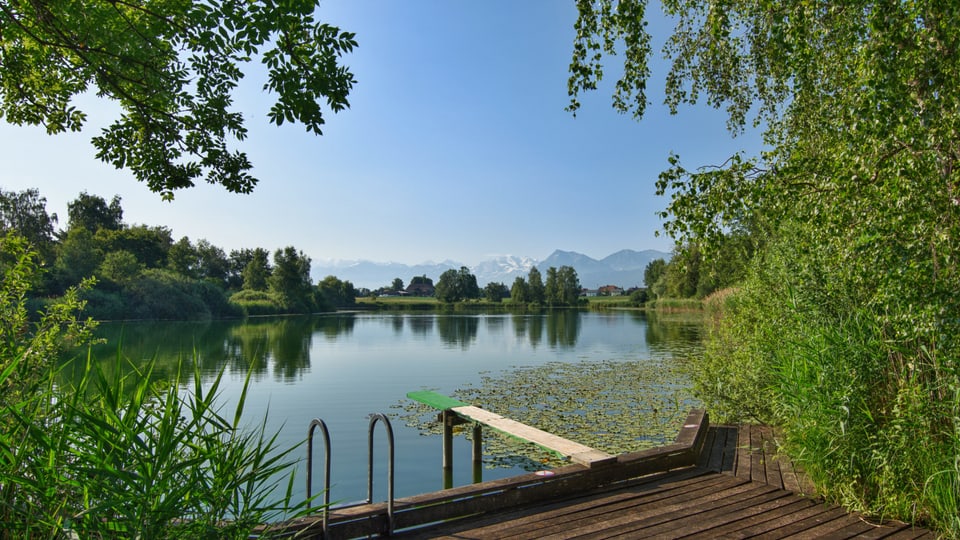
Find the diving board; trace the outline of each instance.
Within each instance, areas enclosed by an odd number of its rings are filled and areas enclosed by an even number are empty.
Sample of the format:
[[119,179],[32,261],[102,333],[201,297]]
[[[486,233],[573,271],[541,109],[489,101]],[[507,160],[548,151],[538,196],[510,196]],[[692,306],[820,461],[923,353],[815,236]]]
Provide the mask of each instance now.
[[489,411],[432,391],[408,392],[407,397],[416,401],[455,415],[461,419],[484,425],[513,438],[532,443],[573,462],[590,467],[616,462],[616,456],[558,436]]

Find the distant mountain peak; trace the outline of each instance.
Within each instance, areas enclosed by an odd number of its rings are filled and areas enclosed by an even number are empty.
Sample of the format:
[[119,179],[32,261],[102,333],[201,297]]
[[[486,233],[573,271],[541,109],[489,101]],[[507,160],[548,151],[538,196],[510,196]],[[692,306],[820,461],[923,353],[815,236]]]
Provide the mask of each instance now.
[[[643,285],[643,270],[649,262],[658,258],[670,259],[670,253],[653,250],[636,251],[628,249],[620,250],[599,261],[581,253],[557,249],[548,257],[541,261],[526,256],[506,255],[493,256],[470,268],[481,287],[491,282],[501,282],[509,287],[517,277],[527,277],[531,268],[535,266],[544,274],[549,267],[571,266],[576,270],[582,286],[590,289],[606,285],[616,285],[626,288]],[[416,265],[387,262],[328,260],[314,266],[312,274],[315,279],[335,274],[340,279],[351,281],[356,287],[374,289],[390,285],[393,279],[399,278],[406,283],[413,277],[425,275],[437,282],[443,272],[450,269],[456,270],[465,265],[448,259],[440,263],[427,262]]]

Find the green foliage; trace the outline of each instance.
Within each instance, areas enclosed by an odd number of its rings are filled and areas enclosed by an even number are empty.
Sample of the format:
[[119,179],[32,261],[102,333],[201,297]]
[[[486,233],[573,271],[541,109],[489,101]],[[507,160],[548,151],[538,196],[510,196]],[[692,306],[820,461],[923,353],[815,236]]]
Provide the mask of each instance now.
[[483,289],[484,298],[488,301],[494,303],[498,303],[510,296],[510,291],[503,283],[497,282],[490,282]]
[[80,282],[84,278],[92,276],[104,259],[104,252],[99,242],[94,238],[94,234],[85,228],[75,228],[68,231],[62,240],[58,249],[53,274],[60,288],[65,289]]
[[22,192],[10,192],[0,189],[0,235],[12,233],[27,239],[35,249],[40,252],[45,261],[49,261],[52,254],[54,235],[54,227],[57,221],[57,214],[48,214],[46,210],[46,199],[40,196],[38,189],[29,189]]
[[528,297],[527,302],[541,305],[545,303],[546,299],[545,289],[541,273],[534,265],[529,271],[527,280],[528,288]]
[[130,227],[126,227],[116,230],[100,228],[93,237],[104,253],[123,250],[132,253],[141,264],[148,268],[164,268],[167,264],[167,255],[173,243],[170,230],[163,226],[156,226],[137,225]]
[[68,230],[82,228],[94,233],[101,229],[114,230],[119,230],[124,227],[122,206],[120,197],[115,195],[109,204],[101,197],[96,195],[91,195],[84,191],[80,193],[76,199],[68,203]]
[[629,297],[630,298],[630,302],[636,306],[639,306],[644,304],[650,299],[649,294],[647,289],[641,288],[642,289],[637,289],[632,292]]
[[575,269],[569,266],[562,266],[559,270],[554,267],[550,267],[547,272],[547,278],[544,287],[544,298],[547,305],[552,306],[575,306],[581,303],[580,294],[582,289]]
[[166,270],[148,269],[141,274],[140,278],[133,281],[123,288],[122,294],[126,305],[126,317],[138,319],[177,320],[204,319],[239,315],[239,312],[230,306],[223,291],[216,286],[202,281],[190,280]]
[[442,273],[435,288],[435,297],[442,302],[447,303],[452,303],[461,301],[467,299],[474,299],[479,298],[480,292],[476,277],[471,273],[467,267],[461,267],[459,271],[450,269]]
[[236,306],[247,315],[255,316],[266,315],[274,315],[281,314],[285,312],[281,299],[269,291],[243,290],[232,295],[229,299],[230,303]]
[[357,293],[353,285],[350,281],[343,281],[333,276],[326,276],[317,286],[318,292],[324,300],[324,304],[333,308],[350,307],[355,305]]
[[522,276],[517,276],[510,290],[511,303],[524,304],[530,302],[531,298],[528,285]]
[[[748,0],[721,3],[673,0],[662,5],[677,22],[665,48],[672,65],[666,80],[666,103],[672,108],[703,100],[728,112],[730,130],[737,134],[751,122],[763,127],[766,151],[758,156],[734,155],[720,166],[688,170],[675,155],[657,182],[658,193],[670,196],[664,228],[687,248],[695,245],[706,258],[697,265],[697,296],[721,285],[726,263],[711,277],[702,263],[717,260],[718,246],[740,226],[751,233],[741,250],[753,259],[751,273],[714,337],[708,366],[716,375],[704,384],[713,406],[726,407],[730,414],[772,417],[785,426],[788,445],[825,492],[847,504],[890,517],[929,520],[948,536],[960,537],[957,515],[958,403],[955,393],[960,386],[960,260],[960,172],[956,132],[960,117],[960,10],[944,2],[892,2],[858,5],[788,1],[772,6]],[[593,88],[602,73],[599,56],[613,47],[588,46],[617,36],[647,38],[628,15],[635,2],[579,2],[580,15],[572,68],[572,94]],[[627,58],[622,82],[634,97],[643,98],[647,58]],[[689,294],[693,281],[677,272],[667,287]],[[632,109],[642,115],[642,98]]]
[[134,255],[127,251],[121,250],[108,253],[104,258],[98,269],[97,274],[101,279],[110,281],[118,285],[123,285],[128,284],[142,272],[144,266],[139,263]]
[[310,275],[311,260],[302,252],[298,252],[292,245],[282,249],[278,249],[274,254],[274,269],[269,279],[269,290],[278,297],[288,313],[306,313],[314,310],[313,291]]
[[233,109],[233,93],[244,75],[242,67],[256,57],[268,70],[263,89],[278,95],[267,116],[271,123],[302,122],[308,131],[319,134],[325,121],[321,102],[335,113],[348,107],[347,96],[354,83],[353,76],[338,60],[356,46],[355,35],[315,21],[316,0],[299,0],[278,5],[271,2],[172,2],[157,0],[133,3],[52,0],[40,3],[25,0],[4,1],[0,15],[0,57],[4,58],[0,87],[0,115],[12,124],[44,125],[50,134],[80,130],[87,116],[71,104],[73,97],[88,91],[119,104],[121,116],[92,139],[99,159],[125,169],[168,200],[176,190],[192,186],[197,177],[242,194],[252,190],[257,180],[248,173],[253,167],[244,153],[230,149],[230,144],[247,137],[243,115]]
[[663,277],[666,271],[667,264],[665,260],[661,258],[657,258],[646,265],[644,272],[644,285],[649,289],[653,288],[656,283]]
[[252,251],[249,261],[242,267],[243,290],[263,291],[267,289],[270,276],[273,273],[268,260],[269,254],[264,248],[257,248]]
[[3,273],[0,288],[0,442],[0,539],[57,538],[72,534],[84,538],[246,538],[261,524],[305,512],[305,502],[292,503],[291,450],[277,447],[275,435],[266,434],[265,423],[248,428],[242,415],[249,377],[232,416],[224,416],[216,402],[223,371],[212,384],[202,383],[197,358],[191,386],[179,373],[165,386],[151,384],[152,363],[140,371],[119,368],[124,361],[119,351],[110,376],[89,356],[76,386],[55,380],[60,352],[90,341],[92,323],[75,318],[83,305],[78,288],[69,290],[60,303],[50,304],[36,324],[28,324],[25,297],[34,273],[38,271],[36,254],[28,251],[25,241],[9,235],[0,240]]

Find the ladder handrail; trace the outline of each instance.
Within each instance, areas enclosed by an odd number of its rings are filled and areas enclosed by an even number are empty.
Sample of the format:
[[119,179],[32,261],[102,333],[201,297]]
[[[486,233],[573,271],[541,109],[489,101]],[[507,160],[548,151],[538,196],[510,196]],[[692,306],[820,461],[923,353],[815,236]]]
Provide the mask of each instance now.
[[373,493],[373,434],[375,426],[378,421],[382,420],[387,432],[388,442],[388,490],[387,513],[388,529],[386,534],[391,535],[393,531],[394,517],[394,439],[392,427],[388,418],[383,413],[374,413],[370,415],[370,420],[368,436],[368,492],[367,503],[372,503]]
[[322,526],[325,537],[328,529],[328,516],[330,504],[330,491],[331,451],[330,438],[328,429],[325,422],[322,419],[316,418],[311,421],[308,429],[307,442],[307,469],[306,484],[307,508],[310,509],[312,489],[313,434],[316,428],[320,426],[324,441],[325,452],[324,475],[324,497],[323,495],[324,506],[322,514]]

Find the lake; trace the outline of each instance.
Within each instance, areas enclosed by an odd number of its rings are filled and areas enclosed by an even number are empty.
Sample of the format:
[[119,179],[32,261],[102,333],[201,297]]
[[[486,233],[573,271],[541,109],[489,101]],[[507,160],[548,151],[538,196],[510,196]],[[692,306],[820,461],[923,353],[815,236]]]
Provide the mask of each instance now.
[[[366,498],[368,414],[385,413],[390,419],[395,437],[397,498],[443,488],[440,432],[425,425],[434,415],[412,407],[405,393],[425,389],[451,395],[565,437],[613,452],[633,451],[672,440],[685,413],[695,405],[683,367],[687,358],[701,350],[702,319],[695,315],[664,315],[630,311],[597,312],[557,310],[534,314],[452,314],[342,313],[304,317],[250,319],[243,321],[102,323],[98,331],[107,342],[94,348],[94,357],[107,366],[120,354],[137,364],[155,357],[158,378],[173,374],[182,358],[190,371],[195,359],[207,380],[224,370],[222,404],[230,412],[249,370],[254,370],[244,413],[251,422],[259,422],[266,413],[271,432],[279,430],[281,445],[288,446],[302,442],[313,417],[326,421],[332,440],[331,500],[352,503]],[[502,478],[552,464],[533,450],[506,442],[494,434],[485,434],[484,480]],[[461,435],[455,436],[453,485],[469,484],[473,478],[469,441]],[[386,499],[386,434],[379,423],[375,433],[375,502]],[[322,486],[323,444],[317,438],[313,486]],[[304,463],[299,464],[297,487],[301,495],[305,490]]]

